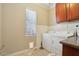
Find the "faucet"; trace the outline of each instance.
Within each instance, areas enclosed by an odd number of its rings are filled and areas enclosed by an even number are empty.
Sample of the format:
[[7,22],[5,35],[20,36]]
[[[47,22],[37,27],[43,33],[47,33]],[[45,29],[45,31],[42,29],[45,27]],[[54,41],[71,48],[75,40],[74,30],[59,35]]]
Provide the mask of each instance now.
[[77,29],[78,25],[76,25],[76,29],[74,34],[76,39],[77,42],[77,37],[78,37],[77,33]]

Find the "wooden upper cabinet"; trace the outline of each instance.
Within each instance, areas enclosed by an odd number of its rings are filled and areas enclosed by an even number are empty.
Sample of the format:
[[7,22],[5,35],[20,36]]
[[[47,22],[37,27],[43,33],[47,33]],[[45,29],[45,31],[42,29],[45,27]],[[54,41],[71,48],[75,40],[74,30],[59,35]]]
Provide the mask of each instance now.
[[63,22],[66,21],[66,11],[65,4],[63,3],[57,3],[56,6],[56,19],[57,23]]
[[70,14],[71,18],[70,21],[74,21],[79,19],[79,4],[75,3],[76,4],[70,4]]
[[64,3],[57,3],[56,6],[56,17],[57,23],[64,22],[68,21],[66,22],[71,21],[79,20],[79,4],[77,3],[70,3],[72,4],[66,3],[68,4]]

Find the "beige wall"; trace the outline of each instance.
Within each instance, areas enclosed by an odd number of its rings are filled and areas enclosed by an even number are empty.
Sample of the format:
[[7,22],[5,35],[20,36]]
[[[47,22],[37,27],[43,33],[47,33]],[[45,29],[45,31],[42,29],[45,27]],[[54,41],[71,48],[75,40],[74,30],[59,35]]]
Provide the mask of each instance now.
[[41,44],[41,40],[43,39],[43,34],[47,32],[48,32],[48,26],[46,25],[39,25],[37,26],[37,30],[36,43],[36,47],[39,48],[40,48]]
[[1,16],[2,12],[2,8],[0,3],[0,50],[2,46],[2,14]]
[[48,21],[49,25],[49,26],[57,24],[56,23],[56,11],[55,13],[56,9],[55,11],[55,6],[49,9],[49,23]]
[[48,24],[49,22],[48,30],[51,31],[54,29],[51,29],[53,25],[54,27],[57,23],[56,22],[56,10],[54,5],[53,7],[49,9],[49,20]]
[[24,26],[25,12],[26,8],[30,8],[36,11],[38,16],[37,17],[37,25],[48,25],[48,17],[49,19],[48,15],[49,15],[48,9],[41,6],[37,4],[21,4],[17,3],[19,4],[2,4],[3,14],[2,13],[3,21],[3,37],[2,35],[6,49],[7,52],[10,53],[18,51],[23,49],[28,48],[28,44],[31,40],[32,42],[34,38],[35,40],[35,37],[31,38],[33,37],[24,36]]

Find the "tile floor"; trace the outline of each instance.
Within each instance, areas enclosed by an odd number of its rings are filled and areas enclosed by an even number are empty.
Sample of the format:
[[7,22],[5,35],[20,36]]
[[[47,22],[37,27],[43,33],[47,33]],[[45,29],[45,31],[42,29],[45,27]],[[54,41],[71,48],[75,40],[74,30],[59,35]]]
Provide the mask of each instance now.
[[26,50],[22,51],[17,54],[12,54],[8,56],[55,56],[55,53],[52,52],[52,53],[44,49],[38,49],[34,48],[36,49],[29,49],[28,51]]

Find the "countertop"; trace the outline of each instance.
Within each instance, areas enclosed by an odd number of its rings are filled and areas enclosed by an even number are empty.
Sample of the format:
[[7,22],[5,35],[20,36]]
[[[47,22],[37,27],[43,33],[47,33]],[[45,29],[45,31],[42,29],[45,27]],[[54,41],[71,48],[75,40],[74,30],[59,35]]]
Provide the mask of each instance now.
[[74,48],[79,49],[79,37],[77,37],[77,41],[75,37],[72,37],[68,38],[64,40],[63,40],[59,42],[70,47]]

